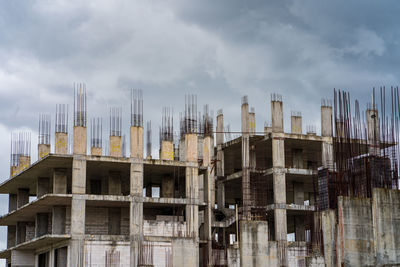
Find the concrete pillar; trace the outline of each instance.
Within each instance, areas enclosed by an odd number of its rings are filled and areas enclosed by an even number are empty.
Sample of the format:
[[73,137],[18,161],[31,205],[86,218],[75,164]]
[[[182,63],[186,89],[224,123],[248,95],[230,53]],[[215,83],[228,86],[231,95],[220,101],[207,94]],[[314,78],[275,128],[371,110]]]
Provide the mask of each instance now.
[[368,108],[366,112],[367,122],[368,133],[368,137],[369,153],[372,155],[379,155],[380,153],[380,141],[379,122],[378,111],[375,109]]
[[65,206],[54,206],[52,210],[52,234],[65,234],[65,230],[66,214],[66,210]]
[[26,223],[24,222],[17,222],[16,229],[16,243],[17,245],[22,243],[26,241]]
[[225,208],[225,186],[223,182],[224,181],[218,181],[217,184],[217,203],[218,209],[222,209]]
[[130,266],[138,266],[139,260],[140,249],[143,241],[143,203],[141,198],[143,189],[143,163],[139,161],[140,162],[132,162],[130,172],[130,180],[131,188],[130,193],[132,200],[130,203],[130,262]]
[[300,205],[304,205],[304,184],[299,182],[295,182],[293,183],[294,197],[294,204]]
[[87,128],[82,126],[74,126],[73,145],[73,152],[74,154],[85,155],[87,154]]
[[219,110],[218,113],[217,117],[216,136],[217,154],[216,173],[217,177],[223,177],[224,175],[224,153],[222,147],[222,146],[224,142],[224,122],[223,117],[222,110]]
[[53,193],[56,194],[66,194],[67,192],[67,173],[66,169],[54,169],[53,176]]
[[17,172],[20,172],[26,169],[30,166],[30,162],[31,160],[30,156],[20,155],[19,158],[19,164],[17,170]]
[[[190,199],[192,203],[198,201],[199,197],[198,169],[197,167],[186,167],[186,198]],[[187,230],[188,236],[198,239],[198,229],[199,225],[198,216],[198,205],[194,204],[195,205],[186,205],[186,216]],[[197,134],[186,134],[185,137],[186,159],[187,162],[197,162],[198,151],[197,150]]]
[[240,244],[240,266],[247,267],[269,266],[269,259],[271,255],[268,239],[268,223],[261,221],[240,221],[239,228],[240,226],[240,236],[239,240]]
[[50,189],[50,179],[46,177],[38,177],[37,184],[36,194],[37,192],[37,198],[39,198],[42,196],[51,192]]
[[333,152],[332,137],[333,133],[332,129],[332,107],[328,105],[322,105],[321,108],[321,134],[324,139],[322,140],[324,140],[322,144],[322,166],[325,168],[333,169]]
[[86,159],[83,157],[76,155],[75,155],[73,159],[72,181],[72,194],[85,194],[86,192]]
[[73,161],[72,178],[72,190],[71,215],[71,235],[69,261],[71,266],[83,267],[84,265],[83,258],[84,260],[84,246],[85,224],[85,212],[86,205],[84,196],[83,196],[86,192],[86,161],[85,157],[78,155],[74,155]]
[[282,132],[282,134],[284,130],[283,117],[283,105],[282,101],[277,100],[275,101],[271,101],[271,105],[272,123],[272,131],[275,132]]
[[16,244],[16,227],[15,225],[11,225],[7,227],[7,248],[10,248],[15,246]]
[[121,208],[119,207],[112,207],[108,208],[108,234],[111,235],[120,235],[121,233]]
[[143,159],[144,142],[143,141],[143,127],[135,126],[131,126],[130,129],[130,155],[132,158],[136,158]]
[[91,155],[94,156],[102,156],[102,148],[100,147],[91,147]]
[[23,206],[28,203],[29,203],[29,189],[20,188],[18,189],[17,200],[17,208],[19,208]]
[[110,136],[109,139],[109,155],[113,157],[122,157],[122,137],[120,136]]
[[164,140],[161,142],[160,159],[163,160],[173,160],[174,158],[174,150],[173,143],[172,141],[168,141]]
[[184,161],[186,160],[185,155],[185,139],[183,138],[182,137],[179,141],[179,161]]
[[122,190],[121,183],[121,174],[118,172],[109,172],[108,187],[108,194],[111,195],[121,195]]
[[[283,105],[282,101],[275,99],[271,102],[272,120],[272,129],[273,133],[272,144],[273,172],[273,182],[274,200],[274,204],[286,204],[286,188],[285,165],[283,122]],[[287,246],[287,216],[285,208],[275,208],[274,211],[275,240],[277,241],[278,249],[278,259],[280,266],[287,266],[287,254],[286,250]]]
[[173,198],[174,196],[174,178],[168,175],[169,176],[165,176],[162,178],[161,193],[161,197],[169,198]]
[[249,127],[248,129],[251,137],[252,136],[254,135],[256,130],[256,126],[255,115],[254,108],[251,108],[251,111],[249,113]]
[[215,197],[215,192],[212,190],[214,182],[214,176],[213,171],[211,171],[212,167],[208,164],[204,177],[204,185],[205,197],[205,201],[207,205],[204,212],[204,230],[205,238],[207,241],[207,258],[208,256],[207,262],[210,262],[212,253],[212,228],[211,228],[214,204],[213,200]]
[[9,203],[8,212],[11,212],[17,209],[17,194],[9,194]]
[[35,231],[35,237],[39,237],[47,234],[48,232],[48,219],[49,221],[48,213],[38,213],[36,214]]
[[55,135],[55,154],[60,154],[64,155],[68,154],[68,134],[63,132],[56,132]]
[[41,159],[45,157],[50,154],[50,145],[48,144],[38,144],[38,159]]
[[332,107],[328,105],[322,105],[321,108],[321,136],[326,137],[332,137],[332,131],[333,127],[332,120]]
[[85,200],[83,196],[78,194],[73,194],[71,205],[71,230],[70,249],[69,258],[70,266],[74,266],[81,267],[85,266],[83,261],[84,257],[84,246],[85,224],[85,210],[86,206],[85,204]]
[[294,134],[302,134],[302,117],[299,112],[292,112],[291,119],[291,133]]
[[241,119],[242,141],[242,149],[241,153],[242,163],[242,188],[243,210],[243,217],[246,219],[250,219],[251,204],[250,185],[250,162],[249,131],[249,107],[247,101],[247,96],[242,98],[241,115]]
[[[214,157],[214,141],[212,136],[207,136],[204,138],[203,147],[203,166],[211,167],[211,162]],[[209,182],[208,180],[206,181],[210,184],[208,185],[210,192],[206,194],[210,194],[210,204],[214,209],[215,201],[215,183],[214,172],[214,168],[212,168],[212,172],[208,174],[209,178]]]

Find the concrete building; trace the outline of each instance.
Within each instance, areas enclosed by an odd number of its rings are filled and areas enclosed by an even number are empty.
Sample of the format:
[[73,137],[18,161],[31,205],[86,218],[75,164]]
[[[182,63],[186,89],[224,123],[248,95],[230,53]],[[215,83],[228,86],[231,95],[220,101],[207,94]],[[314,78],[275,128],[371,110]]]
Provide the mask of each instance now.
[[[230,140],[224,140],[224,117],[221,109],[217,114],[215,136],[207,113],[198,133],[191,124],[181,124],[181,141],[173,143],[167,114],[163,119],[165,132],[160,133],[160,159],[144,158],[143,120],[140,106],[134,108],[130,131],[130,157],[123,157],[121,133],[118,123],[110,125],[109,155],[103,156],[99,142],[91,142],[90,156],[87,152],[86,99],[78,94],[80,101],[74,109],[73,154],[68,154],[68,138],[67,127],[56,127],[54,153],[50,153],[49,144],[39,144],[39,160],[31,165],[29,155],[21,155],[16,164],[12,163],[10,178],[0,184],[0,193],[9,195],[9,212],[0,217],[0,225],[7,226],[7,249],[0,252],[0,257],[7,260],[7,266],[37,266],[41,267],[86,266],[353,266],[377,266],[400,265],[400,191],[394,186],[371,186],[371,192],[363,197],[332,193],[329,177],[333,177],[338,164],[336,141],[340,135],[332,114],[332,106],[324,102],[321,108],[321,137],[312,132],[304,134],[300,112],[292,112],[290,133],[284,133],[283,104],[281,96],[273,95],[271,101],[271,127],[266,127],[263,133],[256,132],[255,110],[249,108],[247,97],[242,98],[241,115],[241,136]],[[369,154],[378,157],[380,150],[398,145],[388,140],[377,144],[375,120],[378,116],[369,116],[369,141],[363,145]],[[357,158],[366,153],[358,151]],[[336,201],[326,202],[325,197]]]

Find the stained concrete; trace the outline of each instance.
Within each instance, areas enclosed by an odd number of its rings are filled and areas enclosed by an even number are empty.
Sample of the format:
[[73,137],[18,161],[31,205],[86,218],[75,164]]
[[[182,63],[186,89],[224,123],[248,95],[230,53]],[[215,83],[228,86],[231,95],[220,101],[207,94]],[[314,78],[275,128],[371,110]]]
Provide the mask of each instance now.
[[244,266],[249,267],[267,266],[269,253],[268,236],[268,223],[259,221],[240,221],[239,227],[240,239],[240,266]]
[[55,134],[55,154],[59,154],[64,155],[68,154],[68,135],[67,133],[57,132]]
[[198,244],[195,240],[191,239],[177,238],[172,240],[172,266],[181,267],[198,267],[199,265],[199,251]]
[[142,159],[143,157],[143,142],[144,144],[143,137],[143,127],[130,126],[130,157]]

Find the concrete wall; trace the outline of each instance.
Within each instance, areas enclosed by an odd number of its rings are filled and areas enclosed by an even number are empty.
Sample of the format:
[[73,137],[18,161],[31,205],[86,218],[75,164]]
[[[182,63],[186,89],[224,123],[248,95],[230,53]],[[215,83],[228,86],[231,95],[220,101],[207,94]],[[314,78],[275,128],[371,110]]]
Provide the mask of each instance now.
[[181,238],[183,239],[173,239],[172,244],[172,266],[177,267],[198,267],[199,263],[199,250],[198,243],[193,239],[185,239]]
[[376,256],[376,262],[377,266],[388,264],[400,264],[400,190],[377,189],[377,188],[373,190],[373,199],[372,212],[374,220],[373,222],[374,226],[374,233]]
[[186,233],[186,222],[182,222],[162,221],[152,221],[146,220],[144,221],[143,230],[143,234],[146,236],[154,236],[175,237],[184,237]]
[[239,225],[240,237],[240,259],[241,266],[251,267],[252,266],[267,266],[268,258],[269,254],[268,237],[268,223],[260,221],[240,221]]
[[288,245],[287,252],[288,260],[288,266],[295,267],[300,267],[305,266],[307,251],[306,243],[304,242],[295,242],[293,243]]
[[336,266],[336,241],[337,229],[336,214],[336,210],[327,210],[322,212],[321,213],[321,224],[323,236],[323,243],[325,263],[327,267],[332,267]]
[[84,266],[111,266],[130,267],[130,253],[129,242],[121,242],[99,241],[85,241],[84,248],[85,253],[84,258]]
[[228,248],[227,251],[227,256],[228,266],[231,267],[240,267],[240,250],[236,248]]
[[337,255],[339,260],[337,264],[342,264],[345,266],[375,266],[374,239],[372,220],[371,199],[367,198],[359,198],[341,197],[338,197],[338,235],[337,244],[338,248]]

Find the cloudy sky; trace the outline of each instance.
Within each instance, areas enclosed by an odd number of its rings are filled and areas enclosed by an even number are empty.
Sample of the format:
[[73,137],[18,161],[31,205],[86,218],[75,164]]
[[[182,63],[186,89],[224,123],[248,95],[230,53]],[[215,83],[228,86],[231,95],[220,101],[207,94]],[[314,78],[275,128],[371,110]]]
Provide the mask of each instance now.
[[[109,107],[123,107],[124,132],[128,133],[129,97],[131,87],[142,89],[144,93],[144,119],[153,121],[153,148],[158,150],[158,126],[162,106],[173,106],[177,123],[178,113],[183,109],[185,93],[197,94],[199,109],[206,103],[214,110],[223,108],[226,122],[231,124],[232,130],[239,130],[240,106],[241,96],[248,95],[250,105],[256,109],[257,131],[262,131],[265,121],[270,121],[270,93],[278,93],[283,95],[285,119],[288,123],[291,111],[301,111],[303,115],[303,127],[314,124],[319,131],[319,107],[321,98],[332,98],[334,88],[349,90],[353,97],[360,99],[363,105],[369,100],[372,87],[398,85],[399,69],[396,65],[400,60],[400,23],[398,17],[400,5],[397,1],[323,1],[319,0],[291,1],[217,1],[213,0],[191,1],[184,0],[120,1],[77,1],[49,0],[45,1],[0,1],[0,177],[2,181],[9,177],[10,133],[23,130],[32,132],[32,161],[37,159],[37,123],[39,113],[50,113],[54,117],[56,103],[73,104],[73,82],[86,82],[88,97],[88,117],[101,116],[107,122]],[[4,226],[0,235],[0,247],[5,248]],[[6,212],[7,201],[2,197],[1,214]],[[105,134],[109,127],[105,122]]]

